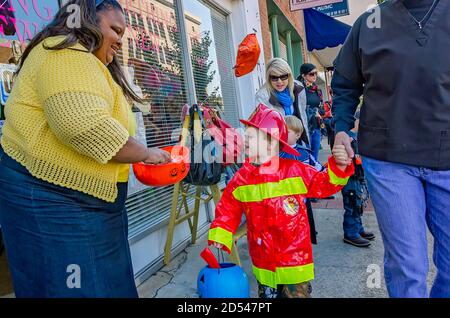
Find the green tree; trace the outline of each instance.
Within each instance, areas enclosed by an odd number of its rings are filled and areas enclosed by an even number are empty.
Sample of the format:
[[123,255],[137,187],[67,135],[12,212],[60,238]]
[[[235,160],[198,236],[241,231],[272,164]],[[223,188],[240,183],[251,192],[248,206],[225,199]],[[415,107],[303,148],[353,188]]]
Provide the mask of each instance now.
[[[195,86],[197,94],[197,98],[199,102],[209,99],[207,88],[212,81],[215,75],[216,71],[211,69],[213,62],[209,58],[210,47],[212,43],[212,40],[210,36],[210,31],[205,32],[200,41],[194,38],[191,39],[192,50],[191,55],[192,68],[193,68]],[[211,93],[211,95],[215,95],[218,88],[216,88],[214,92]]]

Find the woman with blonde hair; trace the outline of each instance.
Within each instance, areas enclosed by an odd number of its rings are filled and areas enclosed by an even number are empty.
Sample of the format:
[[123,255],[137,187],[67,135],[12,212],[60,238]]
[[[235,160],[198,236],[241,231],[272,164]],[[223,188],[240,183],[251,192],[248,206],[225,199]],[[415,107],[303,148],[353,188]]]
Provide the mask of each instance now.
[[309,135],[306,112],[306,94],[303,84],[295,80],[290,67],[286,61],[280,58],[273,58],[268,63],[266,67],[266,82],[256,94],[256,104],[262,103],[280,112],[285,116],[293,115],[300,119],[305,129],[301,139],[309,145]]

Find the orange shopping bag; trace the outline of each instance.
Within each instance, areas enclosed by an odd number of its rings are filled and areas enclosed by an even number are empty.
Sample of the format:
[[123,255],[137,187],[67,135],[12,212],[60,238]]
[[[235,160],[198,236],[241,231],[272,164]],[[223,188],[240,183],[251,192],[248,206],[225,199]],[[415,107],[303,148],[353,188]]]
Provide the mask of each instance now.
[[260,53],[261,52],[259,44],[255,33],[247,35],[244,39],[239,46],[237,55],[236,64],[234,67],[235,71],[235,76],[238,77],[245,75],[251,72],[256,66],[258,62]]

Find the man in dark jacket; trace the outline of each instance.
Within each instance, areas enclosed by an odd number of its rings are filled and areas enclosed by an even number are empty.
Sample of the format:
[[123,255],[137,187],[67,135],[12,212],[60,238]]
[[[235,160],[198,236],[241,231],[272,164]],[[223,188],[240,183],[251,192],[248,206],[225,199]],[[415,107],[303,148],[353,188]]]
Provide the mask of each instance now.
[[429,297],[426,281],[428,272],[427,236],[427,225],[434,238],[434,261],[437,268],[437,274],[431,292],[431,297],[450,297],[450,174],[450,60],[447,55],[450,44],[450,1],[434,0],[391,0],[381,5],[371,12],[366,12],[356,21],[348,38],[335,62],[335,72],[332,82],[334,97],[333,111],[336,132],[335,145],[345,145],[350,156],[354,155],[347,132],[353,127],[354,115],[360,96],[364,95],[358,136],[359,148],[370,193],[376,212],[383,239],[385,251],[385,272],[387,289],[391,297]]

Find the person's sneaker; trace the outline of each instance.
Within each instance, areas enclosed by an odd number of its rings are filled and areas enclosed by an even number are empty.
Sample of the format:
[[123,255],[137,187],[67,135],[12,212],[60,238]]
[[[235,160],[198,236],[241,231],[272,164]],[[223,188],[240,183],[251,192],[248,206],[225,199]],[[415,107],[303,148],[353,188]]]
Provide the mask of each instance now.
[[362,237],[360,237],[353,239],[348,238],[344,237],[344,242],[351,245],[358,247],[367,247],[371,245],[370,241]]
[[364,231],[360,233],[361,237],[362,237],[368,240],[373,240],[375,239],[375,235],[371,232],[368,232]]

